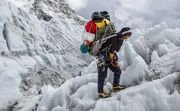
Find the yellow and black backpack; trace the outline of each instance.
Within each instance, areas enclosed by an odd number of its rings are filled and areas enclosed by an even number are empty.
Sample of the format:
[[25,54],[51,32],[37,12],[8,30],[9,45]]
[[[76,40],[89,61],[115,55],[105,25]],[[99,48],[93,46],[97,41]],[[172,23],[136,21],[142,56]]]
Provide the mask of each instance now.
[[95,38],[96,40],[101,39],[105,37],[109,36],[116,33],[115,27],[113,23],[106,19],[101,20],[103,21],[95,22],[95,23],[97,27],[97,32],[96,30]]
[[116,33],[115,27],[113,23],[106,19],[102,19],[101,21],[94,21],[95,25],[96,23],[97,30],[95,34],[95,38],[92,44],[89,48],[89,54],[95,56],[98,54],[101,48],[103,43],[104,43],[106,39],[103,38],[105,38]]

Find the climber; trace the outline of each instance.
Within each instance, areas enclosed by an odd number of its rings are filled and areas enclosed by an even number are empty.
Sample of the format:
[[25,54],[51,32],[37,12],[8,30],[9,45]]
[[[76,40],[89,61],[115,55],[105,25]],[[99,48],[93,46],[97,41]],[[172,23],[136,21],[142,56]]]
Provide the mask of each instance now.
[[110,21],[110,17],[107,11],[101,11],[99,12],[94,12],[91,17],[91,20],[86,24],[85,28],[86,32],[88,32],[89,35],[83,38],[87,38],[82,40],[84,41],[80,48],[83,53],[87,53],[87,52],[91,55],[96,56],[98,60],[97,62],[98,76],[98,96],[101,98],[105,98],[110,96],[111,95],[105,92],[104,92],[103,88],[105,79],[107,75],[107,72],[108,68],[114,72],[114,76],[112,90],[114,92],[121,90],[125,88],[125,86],[119,84],[120,74],[121,76],[121,71],[120,67],[117,62],[118,61],[118,57],[116,54],[120,49],[120,48],[122,45],[124,40],[125,40],[130,36],[131,36],[130,28],[128,27],[126,27],[122,28],[117,34],[116,32],[114,24]]

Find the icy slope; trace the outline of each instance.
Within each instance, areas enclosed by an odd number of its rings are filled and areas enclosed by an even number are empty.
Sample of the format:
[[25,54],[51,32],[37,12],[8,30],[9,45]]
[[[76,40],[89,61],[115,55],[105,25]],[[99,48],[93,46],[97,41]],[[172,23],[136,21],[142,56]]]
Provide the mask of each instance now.
[[[120,83],[130,87],[117,93],[112,93],[112,97],[103,99],[99,99],[97,95],[97,70],[90,70],[97,65],[93,61],[87,68],[81,76],[71,79],[67,81],[59,88],[55,89],[50,86],[44,87],[44,94],[38,107],[38,111],[65,111],[69,110],[74,111],[101,111],[99,110],[108,111],[172,111],[179,111],[180,107],[179,105],[180,99],[180,81],[179,62],[180,48],[179,44],[180,42],[179,29],[170,29],[164,22],[147,30],[135,30],[132,36],[129,40],[125,42],[124,46],[121,51],[118,55],[121,59],[120,63],[123,70]],[[110,70],[108,76],[106,79],[106,84],[104,88],[106,92],[112,91],[112,83],[113,75]]]
[[39,18],[37,19],[42,19],[46,21],[50,21],[53,17],[55,17],[59,15],[64,16],[66,18],[73,18],[76,22],[80,24],[84,24],[84,18],[81,17],[76,14],[74,10],[72,10],[68,4],[67,4],[65,0],[7,0],[14,4],[18,7],[26,11],[27,12],[28,12],[37,16]]
[[[79,75],[82,68],[86,66],[86,57],[82,56],[79,50],[79,45],[83,26],[81,25],[83,20],[74,14],[70,15],[65,15],[67,14],[59,12],[49,21],[39,20],[35,15],[31,14],[25,10],[25,11],[13,4],[13,2],[9,2],[6,0],[0,0],[0,61],[1,59],[0,66],[0,110],[7,107],[8,104],[12,104],[16,103],[16,99],[23,98],[23,96],[32,95],[36,95],[42,86],[49,84],[53,86],[58,86],[62,84],[66,80],[75,76]],[[80,21],[75,20],[77,17]],[[64,5],[66,5],[64,1]],[[69,16],[69,18],[66,17]]]
[[[123,110],[132,111],[147,111],[158,110],[171,111],[171,110],[175,111],[179,111],[180,106],[179,108],[180,97],[179,93],[176,91],[172,93],[173,88],[174,84],[174,81],[177,81],[177,75],[179,75],[175,73],[162,79],[144,83],[138,86],[131,87],[119,92],[115,93],[112,94],[112,97],[104,99],[98,99],[96,91],[97,86],[96,81],[96,74],[91,74],[85,75],[80,78],[81,77],[78,77],[69,81],[68,81],[64,84],[58,89],[52,89],[52,87],[48,87],[47,92],[42,101],[39,105],[38,110],[39,111],[65,111],[70,109],[73,111],[97,111],[101,110],[106,111],[125,111]],[[111,84],[109,82],[106,86],[106,88],[110,88]]]
[[[179,95],[180,91],[180,78],[179,74],[180,52],[180,29],[170,29],[165,22],[146,30],[141,30],[137,29],[133,31],[133,35],[123,46],[122,50],[118,54],[123,72],[121,78],[121,83],[130,87],[123,91],[112,94],[112,98],[102,99],[98,99],[97,94],[97,77],[96,64],[94,60],[83,72],[83,67],[87,66],[86,57],[80,54],[79,49],[80,40],[83,27],[84,26],[80,25],[84,23],[65,2],[64,0],[8,0],[9,2],[2,0],[0,0],[0,54],[0,110],[29,111],[35,110],[44,111],[64,111],[68,110],[85,111],[113,110],[146,111],[158,110],[173,111],[178,111],[180,99]],[[112,77],[112,72],[109,72],[106,82],[105,90],[110,92],[113,75]],[[74,77],[81,74],[83,76]],[[53,88],[59,86],[59,88]]]

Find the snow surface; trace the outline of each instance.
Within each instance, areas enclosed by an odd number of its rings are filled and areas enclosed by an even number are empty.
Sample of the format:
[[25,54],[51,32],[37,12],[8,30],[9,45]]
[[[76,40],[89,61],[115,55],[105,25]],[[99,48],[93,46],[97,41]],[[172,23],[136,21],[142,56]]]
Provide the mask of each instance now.
[[[112,94],[112,97],[105,99],[98,99],[97,94],[96,74],[92,74],[84,75],[80,77],[77,77],[71,80],[69,80],[59,88],[57,89],[53,89],[53,88],[49,86],[48,90],[47,88],[47,93],[45,93],[40,104],[39,103],[38,111],[47,111],[52,110],[52,111],[58,108],[60,108],[64,111],[65,109],[65,111],[70,109],[74,111],[82,111],[86,110],[93,111],[97,111],[101,110],[108,111],[114,110],[117,111],[126,110],[130,111],[133,110],[137,111],[139,110],[143,111],[152,110],[178,111],[179,109],[180,96],[177,91],[176,91],[171,94],[170,93],[171,87],[168,86],[173,86],[174,82],[177,78],[177,73],[170,75],[165,78],[157,80],[155,80],[151,82],[147,82],[137,86],[131,87],[117,93]],[[108,85],[106,85],[107,91],[108,89]],[[109,85],[111,85],[110,82]]]
[[[19,5],[18,7],[15,5],[26,4],[27,0],[21,1],[17,0],[9,2],[5,0],[0,0],[0,58],[1,59],[0,66],[0,96],[0,110],[12,110],[9,108],[16,106],[15,103],[18,103],[17,109],[22,110],[27,109],[21,106],[22,101],[24,101],[29,97],[29,102],[23,102],[26,103],[22,106],[28,106],[27,104],[33,105],[30,102],[35,97],[38,95],[37,92],[40,91],[40,87],[49,84],[53,84],[54,87],[56,87],[63,83],[66,80],[75,76],[79,75],[82,68],[86,66],[87,62],[86,63],[87,57],[80,54],[79,48],[80,40],[83,29],[83,26],[79,23],[84,20],[77,22],[75,19],[75,14],[71,17],[66,15],[62,13],[56,14],[57,16],[52,18],[51,21],[47,22],[43,20],[39,20],[36,16],[31,14]],[[39,101],[38,98],[34,100]]]
[[[71,79],[67,81],[59,88],[55,89],[50,86],[47,91],[43,96],[42,100],[39,105],[38,111],[49,111],[60,110],[64,111],[68,110],[77,111],[101,111],[99,110],[108,111],[167,111],[179,111],[180,106],[178,105],[180,101],[179,88],[178,89],[179,84],[175,85],[179,78],[179,54],[180,56],[179,42],[175,41],[171,41],[165,34],[170,30],[175,32],[173,33],[179,33],[179,29],[169,29],[165,23],[163,23],[144,31],[136,31],[140,34],[134,34],[130,40],[125,42],[118,56],[121,57],[119,62],[123,62],[122,68],[123,70],[121,77],[120,83],[130,87],[117,93],[112,93],[112,97],[104,99],[99,99],[97,95],[97,71],[92,68],[96,66],[95,60],[86,68],[81,76]],[[104,88],[106,92],[110,92],[112,89],[112,81],[113,75],[110,70],[106,79],[106,84]],[[177,35],[172,34],[171,37],[174,37],[175,39],[179,39]],[[161,38],[163,40],[157,40]],[[158,30],[158,32],[155,31]]]
[[180,72],[180,56],[178,56],[177,58],[176,56],[175,63],[175,71]]
[[1,70],[0,77],[0,106],[1,108],[9,102],[11,102],[8,100],[14,100],[22,96],[22,94],[20,92],[19,87],[21,80],[20,73],[27,73],[27,67],[30,67],[34,65],[36,61],[33,58],[26,56],[18,58],[13,57],[9,58],[4,57],[0,57],[0,72]]
[[[99,99],[97,95],[97,72],[96,59],[92,60],[88,55],[82,55],[79,50],[79,45],[81,42],[81,36],[83,31],[82,20],[70,9],[66,8],[67,11],[62,13],[63,9],[56,10],[64,4],[68,6],[63,0],[57,2],[54,0],[35,0],[34,2],[31,0],[7,0],[11,2],[0,0],[0,32],[0,60],[0,110],[29,111],[35,110],[40,111],[101,111],[99,110],[108,111],[179,111],[180,95],[180,29],[170,29],[165,22],[159,24],[146,30],[133,30],[132,36],[126,41],[118,54],[120,65],[122,69],[120,83],[125,85],[129,88],[116,93],[112,93],[112,97],[104,99]],[[37,18],[40,13],[30,14],[29,11],[35,1],[39,6],[43,6],[41,10],[54,17],[49,21],[40,20]],[[105,83],[104,90],[109,93],[112,89],[113,73],[109,70]],[[58,7],[52,7],[49,2],[53,4]]]

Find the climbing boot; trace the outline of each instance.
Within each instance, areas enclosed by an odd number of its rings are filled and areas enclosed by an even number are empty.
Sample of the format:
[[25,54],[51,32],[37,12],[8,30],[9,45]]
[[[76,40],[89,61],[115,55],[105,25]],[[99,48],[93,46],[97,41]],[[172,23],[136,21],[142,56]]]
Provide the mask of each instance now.
[[98,94],[99,98],[105,98],[110,97],[110,94],[109,93],[101,92],[99,93]]
[[125,86],[121,85],[113,85],[112,90],[113,92],[117,92],[126,88]]

